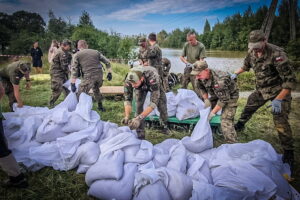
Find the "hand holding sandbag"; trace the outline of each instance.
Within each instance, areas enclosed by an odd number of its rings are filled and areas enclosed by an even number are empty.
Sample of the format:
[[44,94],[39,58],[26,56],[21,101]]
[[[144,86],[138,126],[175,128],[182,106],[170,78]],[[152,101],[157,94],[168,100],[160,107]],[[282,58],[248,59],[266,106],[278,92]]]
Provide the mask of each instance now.
[[204,102],[205,106],[204,104],[204,108],[206,108],[211,107],[211,103],[209,99],[205,99]]
[[210,121],[215,115],[216,117],[216,114],[211,112],[208,117],[208,121]]
[[272,108],[272,112],[275,114],[280,114],[281,112],[281,108],[282,100],[276,99],[274,99],[271,104]]
[[128,125],[130,120],[129,119],[128,117],[124,117],[121,121],[122,124],[127,125]]
[[133,130],[137,129],[140,125],[142,118],[139,116],[129,121],[129,127],[132,131]]

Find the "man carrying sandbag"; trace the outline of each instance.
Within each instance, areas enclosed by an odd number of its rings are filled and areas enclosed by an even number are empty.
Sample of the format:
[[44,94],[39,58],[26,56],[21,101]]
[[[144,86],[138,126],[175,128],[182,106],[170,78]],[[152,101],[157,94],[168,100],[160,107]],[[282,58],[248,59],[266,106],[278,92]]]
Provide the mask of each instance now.
[[[154,67],[150,66],[145,67],[139,66],[137,67],[133,67],[127,75],[124,86],[124,94],[125,100],[124,104],[125,112],[125,116],[122,120],[122,123],[129,126],[132,129],[136,129],[139,139],[145,139],[144,117],[147,117],[157,106],[160,113],[160,117],[164,135],[165,134],[169,134],[169,130],[167,124],[168,114],[167,116],[166,96],[162,87],[161,79],[157,71]],[[134,91],[136,96],[136,112],[137,116],[130,121],[130,116],[132,108],[132,101]],[[151,92],[150,103],[147,108],[143,111],[143,106],[148,92]]]
[[90,89],[92,88],[95,99],[98,103],[98,110],[105,112],[105,108],[103,107],[102,100],[103,98],[100,89],[103,83],[103,73],[101,61],[105,64],[108,71],[107,78],[108,82],[112,80],[112,72],[110,62],[107,58],[98,51],[97,50],[89,49],[87,44],[85,40],[78,40],[78,47],[79,51],[74,55],[71,70],[71,78],[72,76],[71,84],[71,88],[72,92],[76,91],[75,83],[77,78],[81,76],[82,78],[78,94],[79,97],[82,92],[89,94]]
[[65,97],[68,95],[69,91],[67,88],[63,87],[63,84],[69,79],[69,75],[72,57],[71,52],[70,54],[71,42],[68,40],[63,40],[62,44],[60,49],[58,49],[52,60],[51,66],[50,67],[51,85],[52,93],[49,104],[50,107],[54,107],[55,102],[59,97],[62,92],[64,93]]
[[[233,80],[231,80],[230,74],[225,72],[219,71],[215,71],[208,68],[206,61],[197,61],[194,65],[191,75],[194,75],[196,79],[195,84],[196,87],[195,92],[204,99],[205,107],[211,106],[212,110],[209,116],[209,120],[216,115],[216,113],[222,109],[222,113],[221,118],[222,118],[221,125],[222,130],[226,143],[233,143],[237,142],[237,136],[236,132],[234,128],[234,118],[236,111],[237,107],[237,103],[239,95],[239,91],[236,82]],[[208,99],[208,93],[211,96]]]
[[25,77],[26,79],[26,89],[30,89],[31,85],[30,78],[29,76],[31,68],[31,64],[29,62],[25,61],[16,61],[0,69],[0,76],[2,80],[2,84],[4,88],[5,92],[5,93],[8,97],[9,102],[10,110],[13,111],[13,105],[16,101],[18,107],[23,107],[23,102],[21,98],[20,90],[20,86],[19,85],[22,78]]
[[[13,155],[12,154],[11,150],[9,150],[7,145],[6,140],[4,133],[3,125],[2,121],[4,118],[2,114],[1,107],[0,105],[0,167],[9,177],[9,179],[3,182],[0,182],[0,185],[4,187],[14,187],[23,188],[28,186],[28,183],[23,173],[21,173],[20,168]],[[5,91],[2,85],[2,80],[0,77],[0,98],[1,100],[4,95]]]

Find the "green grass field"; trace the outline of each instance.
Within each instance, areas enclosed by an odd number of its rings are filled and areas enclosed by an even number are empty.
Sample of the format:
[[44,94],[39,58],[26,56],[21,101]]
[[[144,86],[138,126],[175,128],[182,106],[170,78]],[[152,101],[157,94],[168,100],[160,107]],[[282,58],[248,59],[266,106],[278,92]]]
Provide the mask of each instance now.
[[[86,195],[88,188],[85,183],[84,179],[84,175],[76,174],[76,170],[67,171],[67,172],[56,171],[48,167],[36,172],[29,172],[27,175],[29,180],[30,188],[20,190],[12,189],[6,190],[0,188],[0,199],[20,199],[24,200],[41,199],[93,199]],[[266,105],[257,112],[249,122],[244,132],[239,135],[239,142],[246,142],[257,139],[262,139],[272,144],[277,151],[281,152],[278,138],[274,127],[270,110]],[[21,82],[22,97],[25,105],[36,106],[47,106],[51,94],[48,74],[36,75],[32,74],[32,87],[30,91],[24,88],[25,81]],[[295,181],[291,184],[300,192],[300,117],[300,99],[294,99],[292,103],[292,112],[290,115],[290,120],[295,140],[295,154],[296,158]],[[123,116],[123,102],[106,99],[103,103],[107,110],[105,113],[100,113],[102,120],[109,121],[120,124],[120,121]],[[171,130],[171,136],[167,136],[160,134],[158,130],[154,129],[147,129],[146,139],[155,144],[160,142],[170,137],[175,138],[181,138],[189,134],[188,132]],[[125,74],[129,70],[128,66],[117,64],[113,64],[113,82],[104,81],[104,85],[121,85]],[[246,102],[246,99],[240,99],[238,105],[236,119],[238,118]],[[6,96],[1,103],[4,111],[8,111],[7,98]],[[215,146],[221,145],[223,141],[221,137],[216,135]],[[5,179],[5,174],[0,170],[0,180]],[[63,100],[62,95],[57,103]],[[94,110],[96,110],[96,104],[94,104]]]

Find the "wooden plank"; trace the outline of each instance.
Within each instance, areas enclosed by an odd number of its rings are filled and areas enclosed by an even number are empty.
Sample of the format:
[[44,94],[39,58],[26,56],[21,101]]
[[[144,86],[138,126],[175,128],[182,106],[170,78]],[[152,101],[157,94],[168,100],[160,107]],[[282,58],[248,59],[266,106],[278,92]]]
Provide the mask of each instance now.
[[124,87],[122,86],[102,86],[100,89],[101,93],[104,94],[110,94],[123,95],[124,93]]

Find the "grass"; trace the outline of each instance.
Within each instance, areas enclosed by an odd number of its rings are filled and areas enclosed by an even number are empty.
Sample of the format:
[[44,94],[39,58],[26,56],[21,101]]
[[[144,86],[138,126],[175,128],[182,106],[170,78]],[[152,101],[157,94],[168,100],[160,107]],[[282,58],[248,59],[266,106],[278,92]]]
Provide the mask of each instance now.
[[[87,196],[87,192],[88,188],[85,183],[83,174],[76,174],[76,170],[66,171],[68,172],[56,171],[48,167],[36,172],[28,172],[30,188],[21,190],[12,189],[6,190],[0,188],[0,199],[23,199],[21,200],[42,199],[94,199]],[[278,152],[281,152],[278,136],[273,124],[272,116],[268,107],[264,106],[256,112],[248,123],[244,132],[239,135],[239,142],[246,142],[257,139],[261,139],[271,143]],[[47,106],[51,93],[49,80],[50,78],[48,74],[37,75],[32,74],[32,89],[27,91],[24,87],[25,81],[21,81],[21,91],[23,100],[26,105],[37,106]],[[300,99],[294,99],[292,103],[292,111],[290,115],[290,120],[295,140],[295,154],[296,164],[295,175],[296,180],[292,184],[296,189],[300,190],[300,117]],[[123,114],[123,102],[114,100],[104,99],[104,105],[108,111],[100,114],[102,120],[109,121],[120,124]],[[113,63],[113,82],[104,81],[104,85],[122,85],[124,75],[129,70],[129,66]],[[161,142],[169,137],[161,134],[157,129],[147,129],[146,139],[155,144]],[[172,134],[170,137],[180,139],[190,133],[183,131],[176,131],[172,130]],[[236,119],[238,119],[247,99],[240,99],[238,103],[238,107]],[[1,102],[4,111],[8,111],[8,107],[7,96]],[[219,136],[215,136],[215,146],[219,146],[223,143],[223,139]],[[248,84],[253,84],[251,74],[244,74],[246,81],[249,77],[251,80]],[[7,176],[0,170],[0,181]],[[61,95],[57,103],[64,99]],[[240,82],[244,78],[240,76]],[[96,104],[94,104],[94,110],[96,110]]]

